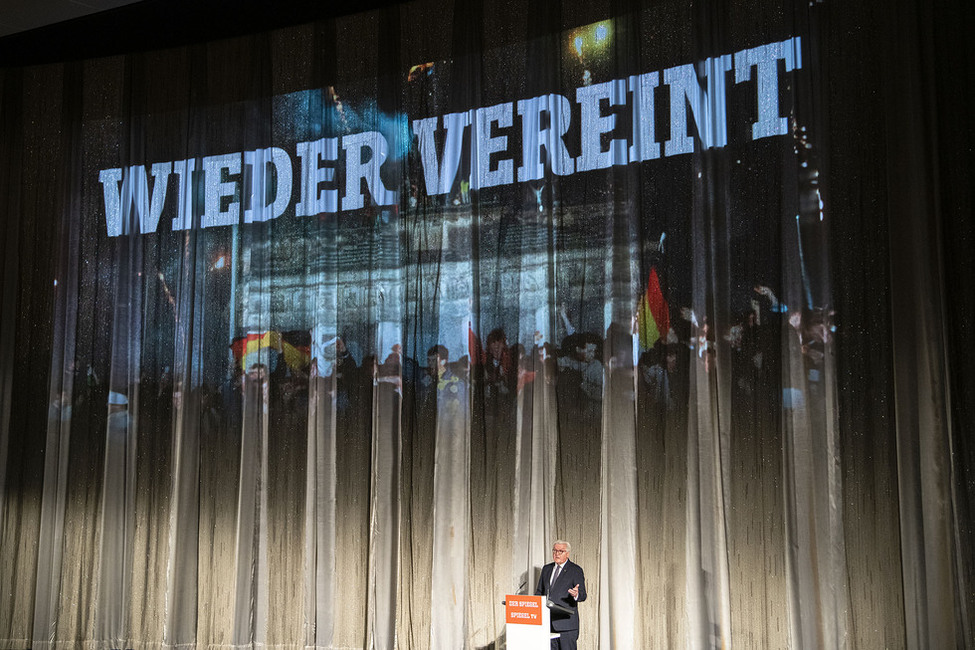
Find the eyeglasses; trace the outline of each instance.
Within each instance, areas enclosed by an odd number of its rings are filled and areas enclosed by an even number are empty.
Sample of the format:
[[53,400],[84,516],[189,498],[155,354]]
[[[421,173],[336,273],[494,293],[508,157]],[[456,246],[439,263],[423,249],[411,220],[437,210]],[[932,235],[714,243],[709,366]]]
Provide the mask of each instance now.
[[552,549],[553,554],[559,554],[559,555],[567,553],[568,551],[564,549]]

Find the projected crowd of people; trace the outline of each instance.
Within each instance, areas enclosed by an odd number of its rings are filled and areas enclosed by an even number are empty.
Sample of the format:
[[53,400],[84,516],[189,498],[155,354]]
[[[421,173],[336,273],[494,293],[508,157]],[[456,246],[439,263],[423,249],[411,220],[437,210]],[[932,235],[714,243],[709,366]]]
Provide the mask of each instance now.
[[290,352],[286,352],[288,336],[264,337],[248,352],[242,349],[230,359],[223,384],[190,386],[168,366],[154,377],[145,372],[136,386],[111,386],[91,364],[84,370],[72,367],[72,391],[65,387],[51,403],[50,419],[63,421],[82,415],[95,421],[104,418],[109,404],[112,411],[140,409],[140,421],[166,427],[180,410],[214,425],[238,427],[244,417],[269,416],[271,423],[298,426],[307,421],[310,401],[335,413],[337,427],[368,430],[376,391],[392,392],[408,417],[430,418],[448,408],[470,411],[493,427],[514,426],[520,399],[524,418],[525,400],[544,387],[551,392],[562,423],[584,430],[598,431],[610,375],[625,399],[637,402],[637,413],[648,422],[677,424],[687,416],[692,372],[715,373],[724,363],[730,374],[732,410],[750,417],[801,407],[820,396],[828,346],[835,331],[835,314],[825,309],[794,309],[779,301],[772,289],[758,284],[749,294],[751,306],[717,332],[710,318],[687,307],[672,309],[676,316],[650,349],[640,349],[633,324],[611,324],[603,334],[576,330],[570,309],[562,304],[557,311],[561,340],[556,344],[535,331],[529,346],[517,341],[502,327],[494,327],[483,339],[471,330],[467,347],[459,354],[438,343],[425,349],[422,356],[410,354],[399,343],[382,359],[373,354],[357,355],[363,344],[337,335],[315,356],[301,352],[308,336],[293,336]]

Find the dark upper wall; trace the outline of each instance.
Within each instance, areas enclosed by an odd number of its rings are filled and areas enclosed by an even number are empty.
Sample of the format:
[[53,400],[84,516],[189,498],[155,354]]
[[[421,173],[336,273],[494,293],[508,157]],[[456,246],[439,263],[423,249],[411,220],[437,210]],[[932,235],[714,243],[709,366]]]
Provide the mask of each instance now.
[[395,3],[390,0],[359,0],[354,3],[324,2],[320,0],[290,0],[274,3],[258,0],[144,0],[134,4],[68,21],[0,38],[0,66],[15,66],[41,64],[170,47],[245,34],[364,11]]

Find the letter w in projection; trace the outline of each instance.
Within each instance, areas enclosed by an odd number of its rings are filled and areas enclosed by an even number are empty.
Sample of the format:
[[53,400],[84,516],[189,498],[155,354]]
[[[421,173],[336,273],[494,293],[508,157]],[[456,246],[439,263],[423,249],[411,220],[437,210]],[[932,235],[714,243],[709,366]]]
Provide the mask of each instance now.
[[165,200],[169,175],[172,170],[172,162],[153,164],[151,174],[153,180],[151,193],[145,167],[140,165],[125,167],[124,176],[122,167],[100,170],[99,179],[103,186],[107,231],[109,238],[132,233],[134,224],[138,223],[140,234],[154,232],[157,228]]

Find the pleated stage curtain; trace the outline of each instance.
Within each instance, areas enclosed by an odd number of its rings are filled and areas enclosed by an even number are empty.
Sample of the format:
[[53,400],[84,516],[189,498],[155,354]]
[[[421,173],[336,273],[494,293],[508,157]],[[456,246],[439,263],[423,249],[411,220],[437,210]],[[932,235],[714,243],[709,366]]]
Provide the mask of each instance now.
[[504,648],[506,594],[534,593],[554,540],[571,542],[571,560],[584,568],[588,598],[578,604],[581,648],[975,648],[973,384],[971,342],[972,290],[972,57],[961,9],[953,2],[545,2],[416,0],[371,11],[166,49],[0,69],[0,646],[17,650],[349,649]]

